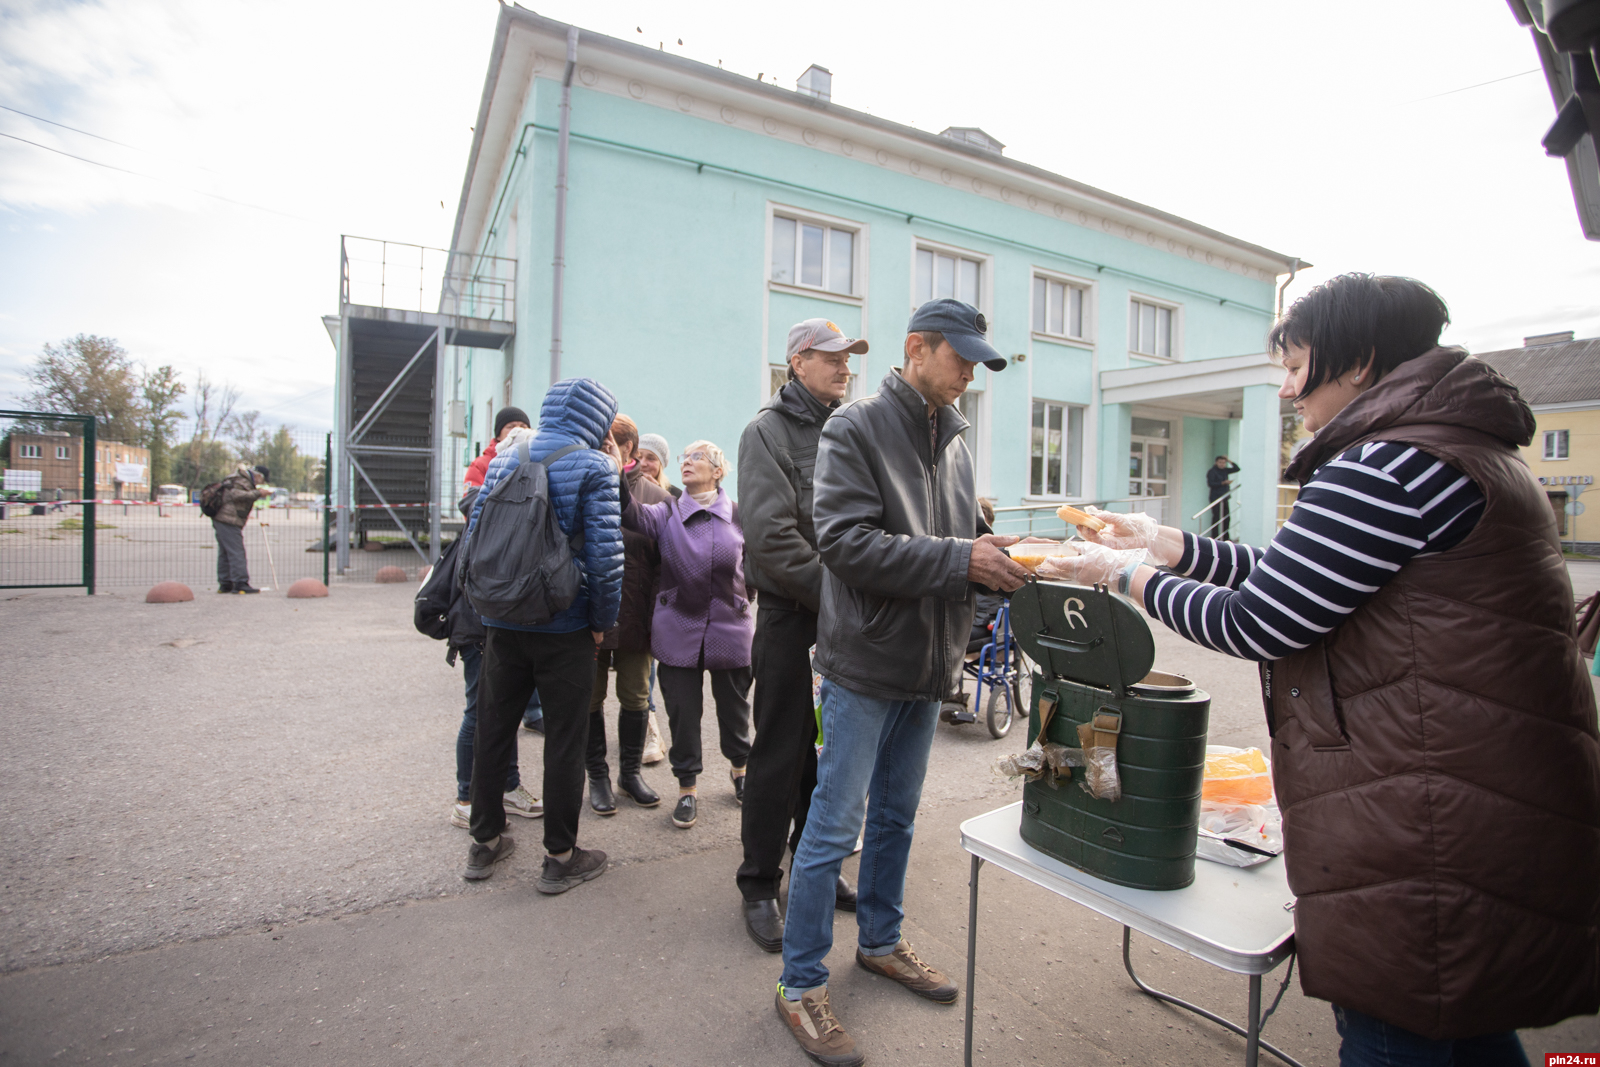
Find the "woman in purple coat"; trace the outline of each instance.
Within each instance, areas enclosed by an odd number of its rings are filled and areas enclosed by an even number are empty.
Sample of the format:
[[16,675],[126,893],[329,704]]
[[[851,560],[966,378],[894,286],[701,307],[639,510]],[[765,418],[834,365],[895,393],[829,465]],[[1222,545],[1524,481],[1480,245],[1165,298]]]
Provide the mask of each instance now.
[[709,670],[720,732],[721,753],[729,760],[735,798],[742,804],[746,763],[750,751],[748,695],[752,680],[751,653],[755,618],[743,570],[743,537],[736,504],[719,486],[728,468],[722,451],[708,441],[696,441],[679,457],[683,496],[645,506],[623,489],[622,525],[657,540],[661,557],[660,587],[653,611],[651,643],[671,731],[669,760],[681,792],[671,818],[675,826],[686,829],[696,821],[696,782],[702,766],[701,728],[704,675]]

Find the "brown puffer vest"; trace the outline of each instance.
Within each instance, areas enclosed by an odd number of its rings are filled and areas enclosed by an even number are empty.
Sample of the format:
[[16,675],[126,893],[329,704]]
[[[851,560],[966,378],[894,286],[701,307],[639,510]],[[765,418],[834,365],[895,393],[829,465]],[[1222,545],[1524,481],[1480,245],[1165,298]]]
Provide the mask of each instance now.
[[1600,1007],[1600,753],[1593,689],[1574,637],[1572,593],[1548,502],[1513,446],[1531,441],[1534,417],[1509,381],[1459,349],[1436,349],[1402,365],[1354,401],[1315,437],[1286,473],[1303,485],[1318,467],[1356,444],[1379,440],[1410,443],[1458,468],[1482,489],[1487,507],[1475,529],[1455,548],[1408,562],[1383,588],[1319,643],[1262,669],[1289,881],[1297,897],[1296,930],[1304,992],[1436,1040],[1546,1025]]

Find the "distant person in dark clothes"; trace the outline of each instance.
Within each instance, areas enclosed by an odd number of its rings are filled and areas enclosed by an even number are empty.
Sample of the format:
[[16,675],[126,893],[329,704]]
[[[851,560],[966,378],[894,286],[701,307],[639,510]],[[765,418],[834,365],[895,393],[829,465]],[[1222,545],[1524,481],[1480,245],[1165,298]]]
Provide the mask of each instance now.
[[1215,523],[1216,538],[1220,540],[1231,540],[1231,502],[1228,498],[1231,475],[1239,472],[1239,466],[1230,462],[1226,455],[1218,455],[1213,467],[1207,470],[1206,477],[1210,502],[1218,505],[1210,511],[1208,523]]
[[250,585],[243,536],[243,530],[257,500],[270,496],[271,491],[263,486],[269,475],[268,468],[260,465],[253,467],[240,463],[236,472],[221,482],[221,506],[212,523],[218,547],[217,569],[220,593],[255,594],[261,591]]

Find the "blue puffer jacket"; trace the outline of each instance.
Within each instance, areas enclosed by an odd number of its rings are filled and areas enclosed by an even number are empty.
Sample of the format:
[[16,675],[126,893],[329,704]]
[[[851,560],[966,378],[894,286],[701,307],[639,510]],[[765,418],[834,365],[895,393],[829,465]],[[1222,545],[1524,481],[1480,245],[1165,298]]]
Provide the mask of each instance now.
[[[584,377],[555,382],[544,398],[536,434],[528,444],[530,460],[537,461],[576,441],[586,447],[562,457],[548,471],[550,495],[560,530],[570,538],[580,523],[585,544],[577,561],[585,579],[573,604],[543,626],[519,626],[484,617],[484,625],[534,632],[567,633],[582,629],[603,632],[616,624],[619,611],[624,557],[619,511],[618,471],[611,459],[598,450],[610,428],[618,407],[615,397],[597,381]],[[469,539],[481,512],[482,504],[501,479],[520,464],[519,448],[508,448],[491,462],[466,531]]]

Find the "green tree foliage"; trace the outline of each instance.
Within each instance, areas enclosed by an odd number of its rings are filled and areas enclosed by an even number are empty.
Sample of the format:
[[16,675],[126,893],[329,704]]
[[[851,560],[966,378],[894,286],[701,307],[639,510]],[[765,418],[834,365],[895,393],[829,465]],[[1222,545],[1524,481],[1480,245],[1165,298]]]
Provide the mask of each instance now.
[[169,364],[144,373],[141,385],[141,396],[144,407],[144,438],[141,443],[151,451],[151,489],[170,481],[177,425],[182,413],[177,406],[178,398],[186,392],[185,386],[178,380],[177,372]]
[[34,367],[25,374],[34,389],[24,397],[24,404],[36,410],[59,413],[91,415],[96,418],[99,439],[136,443],[142,440],[145,426],[140,372],[126,350],[111,338],[80,334],[59,344],[46,344]]

